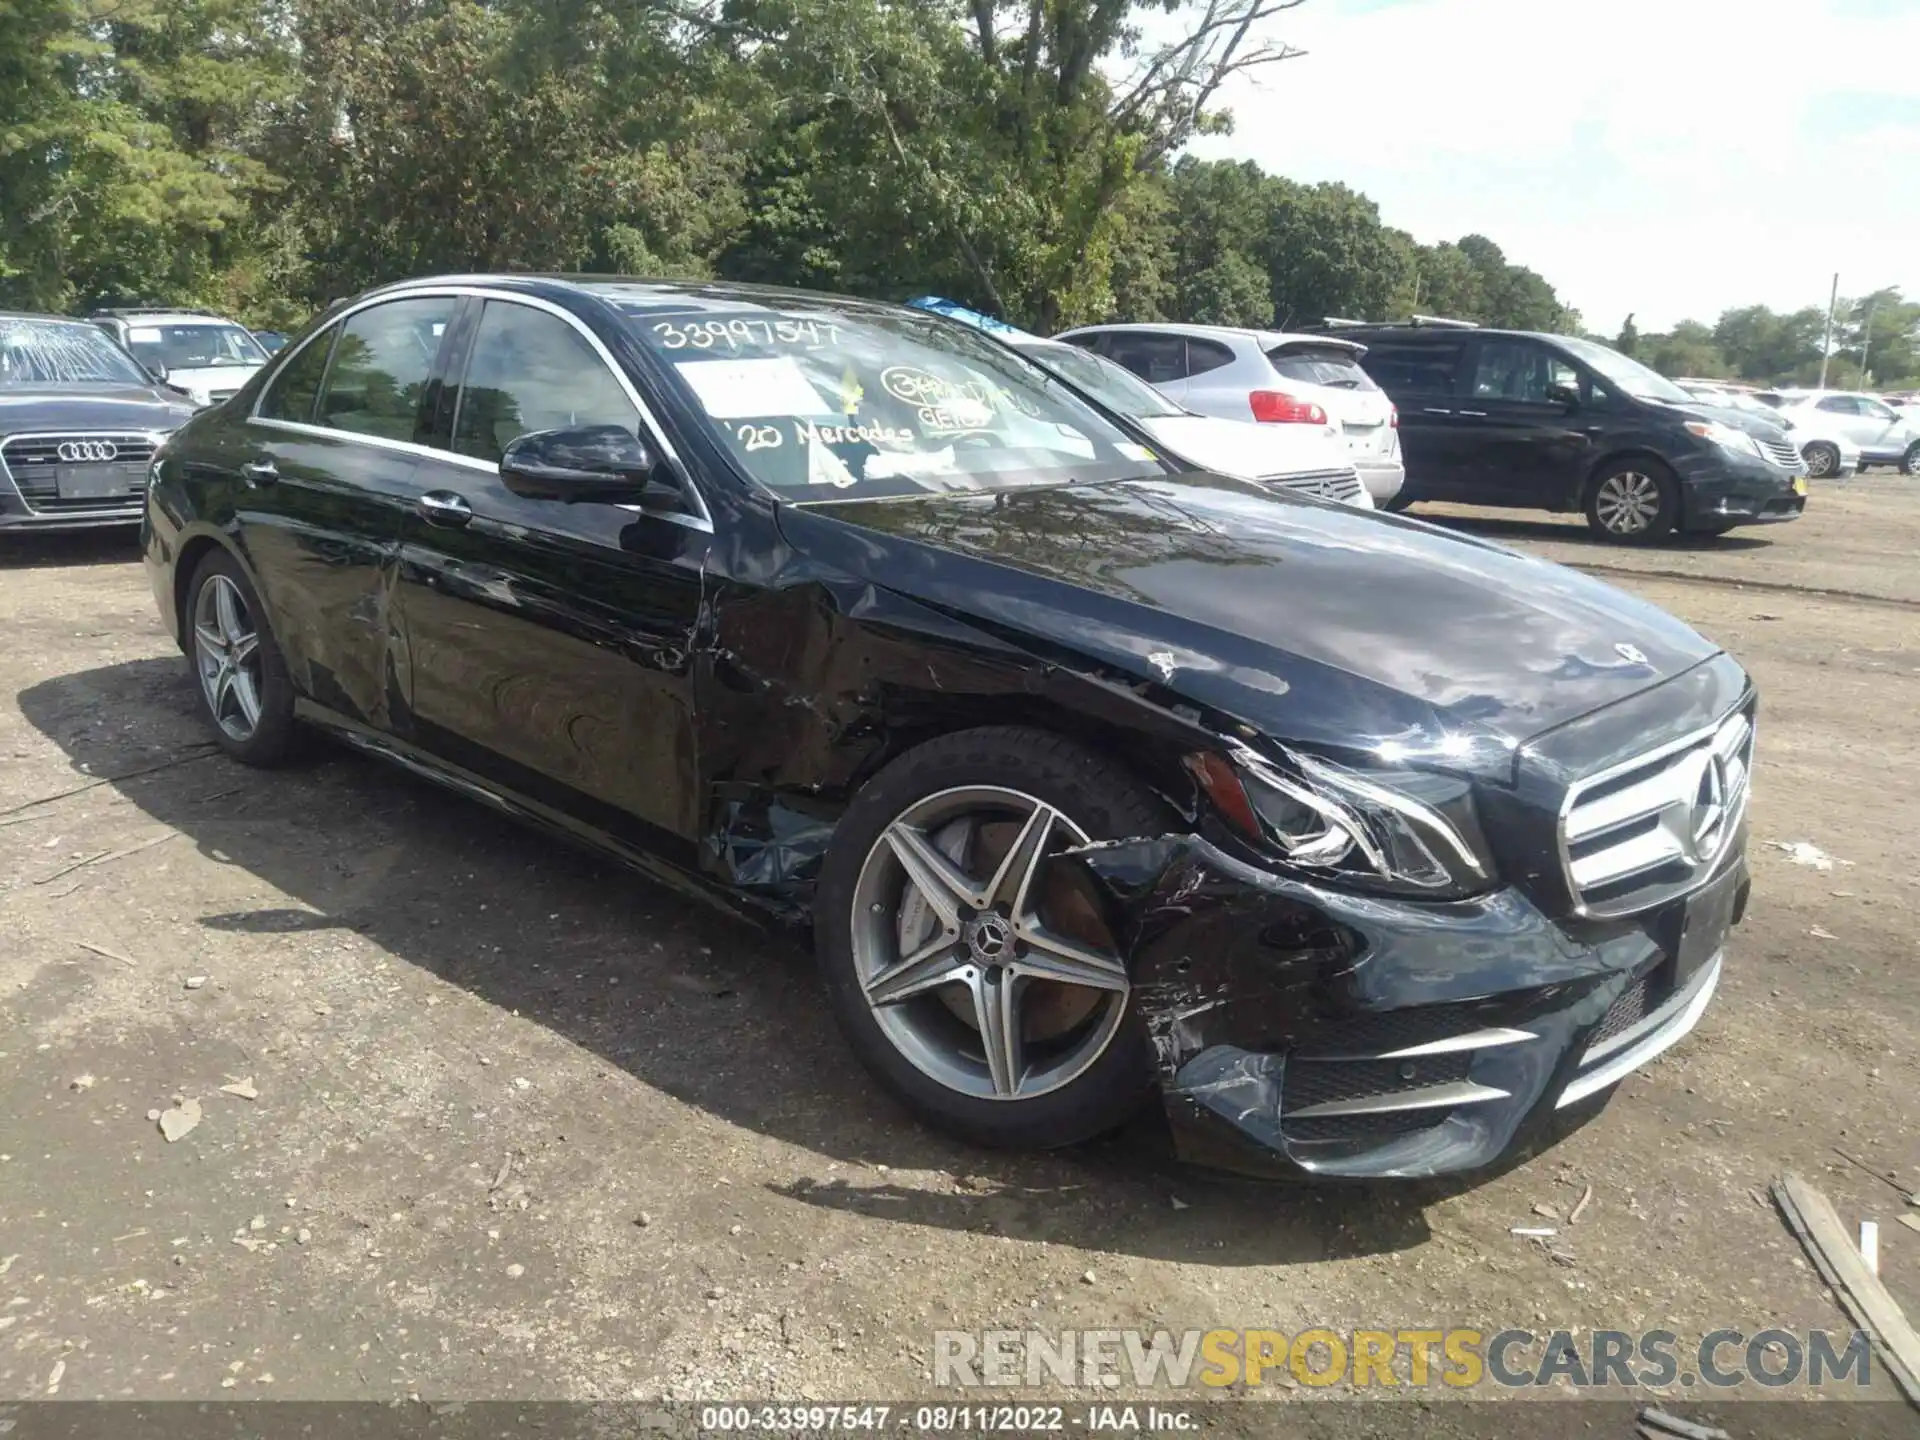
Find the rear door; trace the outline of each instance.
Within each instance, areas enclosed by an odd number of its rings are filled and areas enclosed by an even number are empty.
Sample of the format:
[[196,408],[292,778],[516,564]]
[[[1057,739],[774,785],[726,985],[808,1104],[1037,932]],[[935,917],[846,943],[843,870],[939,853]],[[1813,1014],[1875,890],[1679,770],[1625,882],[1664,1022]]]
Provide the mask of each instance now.
[[345,720],[385,730],[390,722],[391,580],[403,519],[420,490],[415,475],[422,453],[422,406],[457,299],[447,294],[396,298],[358,310],[307,340],[279,371],[221,450],[231,484],[238,532],[297,690]]
[[659,455],[669,452],[632,388],[584,321],[546,300],[497,296],[471,300],[471,337],[436,422],[435,454],[422,463],[418,502],[404,520],[398,594],[407,633],[408,738],[499,791],[503,789],[691,869],[697,801],[690,649],[711,530],[695,496],[680,510],[645,511],[630,505],[525,499],[506,489],[497,470],[504,447],[524,432],[611,423],[639,433]]
[[1470,435],[1476,424],[1461,415],[1459,393],[1470,371],[1468,335],[1450,330],[1411,334],[1390,332],[1368,337],[1362,367],[1399,409],[1399,440],[1406,476],[1402,494],[1409,499],[1456,499],[1468,485],[1472,468]]

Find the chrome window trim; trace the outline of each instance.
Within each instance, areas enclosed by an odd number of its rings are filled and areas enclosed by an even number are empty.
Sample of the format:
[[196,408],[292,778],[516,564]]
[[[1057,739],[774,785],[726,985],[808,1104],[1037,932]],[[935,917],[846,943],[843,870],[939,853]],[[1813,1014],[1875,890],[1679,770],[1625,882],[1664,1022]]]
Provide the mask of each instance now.
[[1710,744],[1735,715],[1747,717],[1749,753],[1757,757],[1757,717],[1750,714],[1750,694],[1705,726],[1568,785],[1556,818],[1556,846],[1563,879],[1567,885],[1575,914],[1583,918],[1619,919],[1691,895],[1718,877],[1749,806],[1752,785],[1751,764],[1736,812],[1728,816],[1714,854],[1699,864],[1693,879],[1678,888],[1664,889],[1650,902],[1623,910],[1607,909],[1596,911],[1588,905],[1573,873],[1573,865],[1566,825],[1581,796],[1594,787],[1700,745]]
[[711,512],[686,463],[672,445],[653,410],[597,334],[568,309],[544,298],[481,285],[428,285],[381,292],[356,301],[333,316],[326,326],[274,356],[275,369],[261,384],[245,423],[372,446],[444,461],[498,476],[498,464],[448,450],[302,422],[281,420],[259,415],[260,407],[286,367],[310,344],[343,325],[353,316],[376,305],[408,299],[435,298],[471,298],[523,305],[557,316],[583,336],[633,404],[663,459],[671,465],[685,494],[699,513],[659,510],[626,503],[611,507],[678,525],[702,533],[713,534]]

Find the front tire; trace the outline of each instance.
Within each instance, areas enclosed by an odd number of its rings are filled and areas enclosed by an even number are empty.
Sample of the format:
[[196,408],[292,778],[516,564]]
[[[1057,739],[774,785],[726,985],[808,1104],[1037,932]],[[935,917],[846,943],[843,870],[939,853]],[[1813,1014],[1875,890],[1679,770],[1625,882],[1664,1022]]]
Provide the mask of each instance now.
[[1835,474],[1839,467],[1840,459],[1838,448],[1827,442],[1813,442],[1804,447],[1802,452],[1810,478],[1825,478]]
[[1650,545],[1664,538],[1674,528],[1679,512],[1678,480],[1668,468],[1656,460],[1632,457],[1607,464],[1592,480],[1585,510],[1590,529],[1611,543]]
[[837,827],[815,898],[816,945],[830,1002],[851,1049],[873,1077],[929,1123],[977,1144],[1017,1148],[1055,1148],[1091,1139],[1128,1121],[1152,1089],[1151,1052],[1104,892],[1083,865],[1060,852],[1081,844],[1165,832],[1173,818],[1127,771],[1064,739],[1038,730],[995,727],[938,738],[895,760],[860,792]]
[[1920,441],[1915,441],[1905,452],[1900,463],[1900,470],[1903,475],[1912,476],[1920,473]]
[[272,768],[295,757],[302,737],[293,714],[293,687],[257,594],[235,557],[221,548],[207,553],[190,582],[187,601],[187,657],[202,712],[212,729],[214,739],[227,754],[247,765]]

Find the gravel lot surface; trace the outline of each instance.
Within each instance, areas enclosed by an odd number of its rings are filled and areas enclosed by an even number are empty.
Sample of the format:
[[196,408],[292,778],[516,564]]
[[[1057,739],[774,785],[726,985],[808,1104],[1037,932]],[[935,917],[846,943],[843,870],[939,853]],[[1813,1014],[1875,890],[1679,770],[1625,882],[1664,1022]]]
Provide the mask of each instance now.
[[[1851,1328],[1760,1192],[1787,1168],[1825,1188],[1847,1223],[1880,1219],[1883,1278],[1920,1318],[1920,1234],[1894,1222],[1920,1182],[1916,879],[1920,874],[1920,481],[1878,476],[1820,488],[1803,522],[1641,552],[1590,544],[1578,524],[1484,512],[1421,513],[1594,571],[1678,613],[1741,657],[1763,687],[1751,905],[1717,1000],[1692,1038],[1623,1085],[1600,1117],[1539,1158],[1473,1184],[1320,1190],[1236,1183],[1172,1166],[1150,1124],[1085,1152],[1018,1158],[969,1150],[924,1131],[873,1090],[841,1050],[804,954],[399,773],[342,753],[287,773],[251,773],[208,751],[183,661],[163,633],[127,537],[2,540],[0,545],[0,1398],[848,1398],[929,1394],[932,1332],[942,1328],[1411,1326]],[[1556,1241],[1568,1264],[1509,1230],[1566,1213],[1591,1185],[1591,1205]],[[197,1101],[199,1124],[172,1144],[149,1115]],[[1833,868],[1797,864],[1772,842],[1810,842]]]

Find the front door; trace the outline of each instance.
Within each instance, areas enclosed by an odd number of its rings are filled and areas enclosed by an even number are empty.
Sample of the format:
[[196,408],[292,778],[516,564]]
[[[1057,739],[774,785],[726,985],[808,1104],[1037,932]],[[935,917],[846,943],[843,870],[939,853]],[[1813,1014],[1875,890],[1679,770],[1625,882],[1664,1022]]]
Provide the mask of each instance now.
[[251,414],[229,429],[219,452],[228,459],[239,541],[256,578],[297,692],[341,718],[384,730],[390,723],[391,578],[403,520],[415,497],[422,399],[457,299],[422,295],[358,310],[309,340],[274,379]]
[[1471,381],[1455,405],[1464,449],[1458,498],[1472,503],[1558,510],[1571,507],[1593,462],[1594,436],[1582,411],[1582,378],[1572,364],[1539,341],[1522,337],[1477,337]]
[[559,309],[521,299],[486,298],[471,329],[472,339],[434,440],[437,455],[422,462],[418,500],[404,522],[398,587],[406,634],[407,736],[416,744],[499,788],[692,869],[699,820],[691,659],[710,532],[698,517],[621,505],[525,499],[505,489],[497,466],[506,444],[530,431],[613,424],[638,432],[643,422],[634,394],[583,325]]

